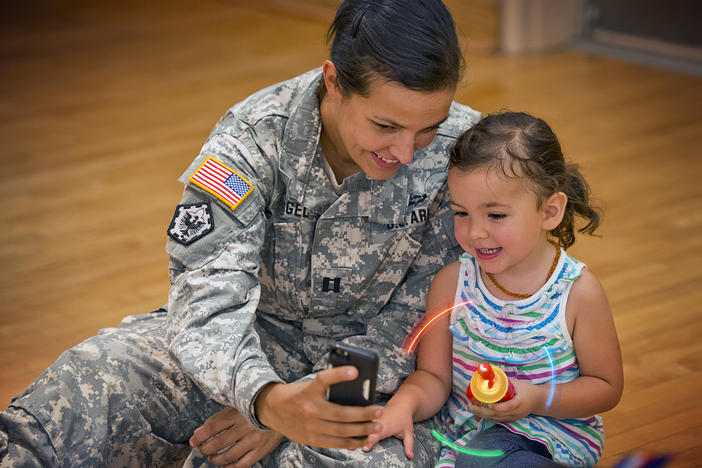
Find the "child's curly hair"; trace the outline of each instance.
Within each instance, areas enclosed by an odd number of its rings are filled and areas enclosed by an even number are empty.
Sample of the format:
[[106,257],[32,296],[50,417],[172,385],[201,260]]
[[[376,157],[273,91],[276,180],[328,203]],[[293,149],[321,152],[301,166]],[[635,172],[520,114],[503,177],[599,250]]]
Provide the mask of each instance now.
[[460,136],[450,150],[450,168],[466,171],[476,167],[487,165],[497,168],[507,177],[523,177],[528,179],[536,194],[540,204],[554,193],[564,192],[568,198],[563,219],[559,225],[549,233],[565,250],[575,242],[575,217],[578,216],[586,220],[587,224],[577,231],[592,235],[601,223],[602,211],[599,207],[592,205],[590,199],[590,187],[580,172],[577,164],[565,162],[559,141],[550,127],[541,119],[522,112],[502,112],[485,116],[475,125]]

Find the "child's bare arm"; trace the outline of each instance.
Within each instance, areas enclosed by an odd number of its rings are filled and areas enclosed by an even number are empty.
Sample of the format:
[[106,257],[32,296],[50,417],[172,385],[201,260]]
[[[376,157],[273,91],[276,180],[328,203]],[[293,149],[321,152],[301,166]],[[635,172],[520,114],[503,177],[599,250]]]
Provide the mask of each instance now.
[[[380,421],[382,428],[380,432],[369,437],[365,450],[369,450],[378,441],[391,436],[404,439],[407,456],[411,458],[413,447],[412,435],[413,431],[412,423],[426,419],[437,413],[445,403],[451,390],[452,378],[452,336],[449,328],[450,310],[431,322],[431,326],[425,332],[419,347],[416,370],[405,380],[386,406]],[[458,264],[451,264],[441,270],[433,280],[427,297],[427,318],[433,318],[453,303],[458,271]]]
[[449,329],[450,321],[450,311],[456,291],[456,287],[460,264],[456,262],[445,267],[437,273],[430,287],[427,297],[427,316],[432,318],[433,322],[426,332],[420,344],[417,359],[417,370],[405,382],[403,391],[412,393],[418,400],[413,416],[414,421],[421,421],[430,417],[437,413],[444,404],[450,393],[452,385],[452,335]]
[[572,325],[571,333],[581,376],[572,382],[561,385],[551,407],[545,411],[546,415],[558,417],[581,417],[596,414],[611,409],[619,402],[623,388],[623,369],[620,349],[612,313],[604,290],[597,278],[586,268],[573,286],[567,305],[567,319]]

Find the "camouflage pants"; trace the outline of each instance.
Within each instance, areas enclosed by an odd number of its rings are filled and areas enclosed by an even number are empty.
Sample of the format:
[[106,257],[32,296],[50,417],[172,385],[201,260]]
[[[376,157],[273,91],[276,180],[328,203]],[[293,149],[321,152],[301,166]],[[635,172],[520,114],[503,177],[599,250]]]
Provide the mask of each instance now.
[[[430,433],[431,429],[438,429],[438,419],[434,418],[415,425],[415,435],[414,458],[410,460],[405,456],[402,442],[394,438],[389,438],[377,443],[370,452],[366,453],[359,449],[355,451],[312,447],[296,444],[286,439],[269,455],[259,462],[256,466],[266,468],[328,467],[333,468],[361,467],[366,468],[434,467],[439,455],[439,446],[437,441]],[[194,451],[184,464],[185,468],[203,468],[212,466],[207,462],[207,458]]]
[[[0,414],[0,467],[119,467],[210,466],[204,457],[191,456],[187,442],[193,431],[223,406],[208,397],[184,374],[168,354],[165,336],[165,312],[127,317],[117,329],[107,329],[66,352]],[[266,467],[297,467],[302,466],[357,467],[433,466],[440,449],[428,430],[437,427],[434,419],[415,427],[415,459],[410,461],[404,455],[401,442],[393,437],[381,442],[370,452],[312,448],[285,441],[259,464]]]

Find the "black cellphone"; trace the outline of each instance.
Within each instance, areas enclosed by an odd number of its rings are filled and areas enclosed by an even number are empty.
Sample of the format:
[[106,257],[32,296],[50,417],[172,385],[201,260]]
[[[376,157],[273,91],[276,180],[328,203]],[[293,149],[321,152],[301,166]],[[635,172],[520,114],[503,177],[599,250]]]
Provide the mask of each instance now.
[[375,403],[375,391],[378,368],[378,355],[374,352],[343,343],[336,343],[330,347],[329,356],[329,366],[333,367],[345,365],[355,366],[358,370],[358,375],[356,379],[331,385],[326,392],[328,401],[342,405],[359,406],[365,406]]

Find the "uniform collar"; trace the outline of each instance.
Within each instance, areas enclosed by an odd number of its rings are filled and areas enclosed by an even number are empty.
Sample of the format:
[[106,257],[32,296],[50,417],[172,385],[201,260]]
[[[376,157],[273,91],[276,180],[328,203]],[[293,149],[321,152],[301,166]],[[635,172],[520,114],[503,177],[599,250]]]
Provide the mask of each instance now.
[[307,78],[306,87],[297,99],[297,104],[292,107],[283,135],[280,161],[281,169],[290,179],[288,187],[288,196],[298,203],[303,204],[309,188],[308,184],[309,174],[313,164],[320,138],[322,123],[319,105],[318,90],[321,80],[321,67],[303,75],[302,79]]

